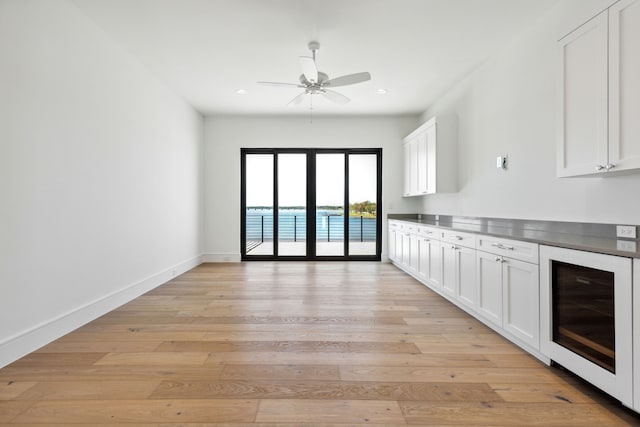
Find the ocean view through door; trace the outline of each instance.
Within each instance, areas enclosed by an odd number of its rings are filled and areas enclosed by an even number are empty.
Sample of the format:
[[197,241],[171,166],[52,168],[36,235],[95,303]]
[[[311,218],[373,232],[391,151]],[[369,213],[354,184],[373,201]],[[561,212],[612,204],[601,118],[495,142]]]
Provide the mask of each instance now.
[[241,246],[242,260],[380,260],[381,247],[380,238],[381,221],[380,214],[382,149],[241,149]]

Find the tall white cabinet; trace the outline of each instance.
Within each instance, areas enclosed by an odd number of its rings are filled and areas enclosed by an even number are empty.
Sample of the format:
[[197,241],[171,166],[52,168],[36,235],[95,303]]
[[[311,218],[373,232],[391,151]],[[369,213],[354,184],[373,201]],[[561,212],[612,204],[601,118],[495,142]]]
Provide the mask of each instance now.
[[457,176],[456,159],[457,155],[456,124],[455,116],[434,117],[422,125],[403,139],[404,159],[404,193],[404,197],[417,196],[445,192],[457,192]]
[[575,29],[559,41],[560,79],[557,173],[560,177],[595,175],[640,169],[640,122],[637,118],[640,113],[640,25],[640,0],[621,0]]

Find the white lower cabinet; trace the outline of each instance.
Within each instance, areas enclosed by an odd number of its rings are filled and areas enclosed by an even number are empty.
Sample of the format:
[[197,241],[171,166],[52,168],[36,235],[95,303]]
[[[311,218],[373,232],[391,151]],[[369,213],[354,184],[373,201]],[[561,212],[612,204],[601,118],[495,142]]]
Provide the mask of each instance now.
[[410,234],[409,238],[410,240],[410,251],[409,264],[409,268],[415,272],[419,272],[419,262],[420,254],[419,249],[420,237],[415,234]]
[[402,231],[398,228],[394,234],[394,238],[395,244],[394,243],[395,255],[395,260],[400,263],[402,262],[403,256],[402,235]]
[[442,244],[442,279],[443,289],[448,293],[456,298],[460,302],[475,311],[477,304],[477,293],[475,271],[475,250],[473,249],[444,242]]
[[401,256],[401,262],[404,266],[409,267],[411,260],[411,233],[403,231],[400,235],[400,239],[402,251]]
[[454,298],[457,292],[455,272],[456,268],[456,260],[455,245],[449,244],[445,242],[441,242],[440,252],[442,280],[442,288],[444,292]]
[[477,310],[478,314],[498,327],[503,327],[503,307],[502,274],[503,268],[500,256],[480,251],[477,251],[476,259],[478,291],[478,301]]
[[477,251],[476,255],[477,263],[476,275],[478,284],[478,314],[490,322],[506,331],[534,349],[539,350],[540,345],[539,340],[540,331],[539,320],[539,280],[538,265],[492,253]]
[[442,275],[441,271],[442,269],[440,256],[440,241],[419,236],[419,264],[418,273],[431,287],[442,288]]
[[538,350],[540,346],[539,297],[539,276],[538,265],[503,257],[502,277],[503,293],[503,328],[533,348]]
[[457,298],[463,303],[475,311],[477,307],[477,289],[475,271],[475,264],[476,260],[475,255],[475,251],[476,250],[464,247],[458,247],[455,249],[456,255],[456,264],[457,286],[458,291]]
[[398,232],[397,225],[390,223],[388,225],[388,252],[387,257],[392,261],[397,261],[396,239],[396,235]]

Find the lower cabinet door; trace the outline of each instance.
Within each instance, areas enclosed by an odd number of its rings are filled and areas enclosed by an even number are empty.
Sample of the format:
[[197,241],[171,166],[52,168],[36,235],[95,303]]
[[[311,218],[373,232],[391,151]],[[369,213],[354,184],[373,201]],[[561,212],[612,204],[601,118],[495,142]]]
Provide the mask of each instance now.
[[440,241],[424,238],[420,238],[420,274],[432,287],[441,288],[442,286],[441,274],[442,267],[441,262],[440,245]]
[[505,258],[502,266],[503,286],[503,309],[504,313],[503,322],[503,328],[535,349],[540,349],[539,286],[539,272],[538,265],[511,259]]
[[502,327],[503,323],[503,292],[502,285],[503,257],[481,251],[477,251],[476,256],[476,276],[478,284],[478,304],[477,309],[479,315],[488,320],[497,326]]
[[389,260],[394,261],[396,260],[396,230],[391,228],[388,232],[388,256]]
[[402,264],[408,267],[411,261],[411,234],[403,232],[401,234],[402,258],[401,260]]
[[475,265],[476,259],[476,250],[464,247],[458,247],[455,249],[456,257],[456,268],[458,287],[457,299],[464,304],[474,310],[477,308],[477,301],[478,295],[476,282],[476,269]]
[[396,261],[401,263],[403,259],[403,256],[402,233],[400,230],[396,230],[394,234],[395,244],[395,259]]
[[412,271],[418,272],[419,268],[420,248],[419,244],[420,242],[420,237],[412,234],[410,237],[410,259],[409,266]]
[[442,277],[442,287],[445,293],[449,294],[452,296],[456,296],[457,292],[456,256],[457,258],[456,250],[456,246],[442,242],[440,253],[441,253]]

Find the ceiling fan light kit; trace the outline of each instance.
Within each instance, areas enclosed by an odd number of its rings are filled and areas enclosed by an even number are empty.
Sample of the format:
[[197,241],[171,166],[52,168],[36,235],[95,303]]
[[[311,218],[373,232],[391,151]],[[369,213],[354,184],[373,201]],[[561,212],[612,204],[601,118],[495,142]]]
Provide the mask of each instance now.
[[309,50],[312,52],[312,56],[301,56],[299,59],[302,73],[299,77],[299,83],[287,83],[263,81],[256,82],[261,85],[279,87],[294,87],[303,88],[304,91],[291,100],[288,104],[290,106],[296,106],[301,104],[306,95],[315,95],[319,94],[330,101],[342,105],[346,104],[351,101],[345,95],[327,88],[333,88],[355,84],[367,81],[371,79],[371,75],[367,72],[363,72],[341,76],[330,80],[328,74],[318,70],[316,63],[316,53],[319,49],[320,45],[317,41],[311,41],[308,45]]

